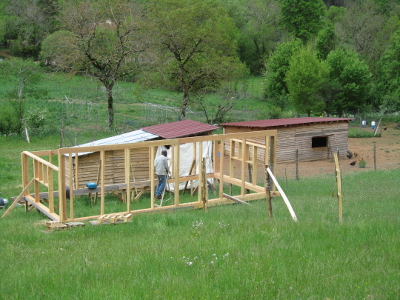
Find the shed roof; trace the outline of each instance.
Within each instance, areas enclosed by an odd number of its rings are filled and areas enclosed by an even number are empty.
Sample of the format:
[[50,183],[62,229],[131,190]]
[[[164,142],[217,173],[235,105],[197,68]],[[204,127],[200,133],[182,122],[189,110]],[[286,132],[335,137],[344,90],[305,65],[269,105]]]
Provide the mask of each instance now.
[[[123,144],[133,143],[145,141],[150,140],[157,138],[158,138],[158,136],[140,129],[138,130],[137,130],[122,134],[102,139],[87,143],[75,146],[76,147],[98,146],[102,145]],[[80,156],[88,154],[93,152],[85,152],[77,154]]]
[[218,124],[225,127],[229,126],[242,127],[258,127],[262,128],[271,127],[284,127],[297,125],[312,124],[324,123],[339,122],[350,122],[354,118],[331,118],[310,117],[306,117],[302,118],[295,118],[279,119],[259,120],[255,121],[235,122]]
[[180,121],[162,124],[146,127],[140,128],[143,130],[148,132],[159,136],[166,139],[182,137],[190,136],[213,131],[219,127],[196,121],[190,120],[184,120]]

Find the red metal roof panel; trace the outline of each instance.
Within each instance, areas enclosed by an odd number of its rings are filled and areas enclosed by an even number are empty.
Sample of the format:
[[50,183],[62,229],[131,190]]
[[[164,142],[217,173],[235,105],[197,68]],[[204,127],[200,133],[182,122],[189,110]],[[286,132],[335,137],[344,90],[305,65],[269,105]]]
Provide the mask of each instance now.
[[258,127],[262,128],[269,127],[277,127],[297,125],[308,124],[318,123],[337,122],[350,122],[354,118],[331,118],[309,117],[302,118],[297,118],[277,119],[273,119],[253,121],[237,122],[223,123],[218,125],[225,126],[254,127]]
[[196,121],[190,120],[184,120],[180,121],[156,125],[140,128],[145,131],[159,136],[166,139],[182,137],[189,136],[212,131],[219,128],[218,127],[204,123]]

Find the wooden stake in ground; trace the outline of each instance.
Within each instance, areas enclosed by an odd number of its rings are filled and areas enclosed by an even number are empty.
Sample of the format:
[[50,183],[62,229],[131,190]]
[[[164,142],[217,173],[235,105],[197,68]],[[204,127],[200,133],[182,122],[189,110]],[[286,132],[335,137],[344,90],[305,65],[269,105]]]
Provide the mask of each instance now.
[[270,177],[274,183],[281,195],[291,215],[293,220],[297,222],[298,221],[295,213],[289,201],[289,200],[283,190],[280,186],[277,180],[273,174],[271,169],[268,166],[267,171],[269,173]]
[[267,165],[265,169],[266,187],[266,193],[267,201],[268,213],[269,217],[273,218],[272,205],[272,199],[271,195],[272,185],[271,179],[268,172],[268,167]]
[[342,194],[341,177],[340,164],[339,166],[338,154],[336,153],[334,153],[335,164],[336,170],[336,178],[337,186],[338,192],[337,190],[338,203],[339,217],[339,221],[342,222],[343,220],[342,201]]

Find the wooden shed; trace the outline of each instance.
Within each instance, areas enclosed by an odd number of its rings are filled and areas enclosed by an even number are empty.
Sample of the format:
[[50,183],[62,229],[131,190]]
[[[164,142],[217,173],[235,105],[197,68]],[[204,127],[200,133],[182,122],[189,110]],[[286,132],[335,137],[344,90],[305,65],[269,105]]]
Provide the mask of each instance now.
[[[84,144],[76,146],[77,153],[72,154],[73,174],[74,189],[84,188],[88,182],[98,182],[101,165],[100,152],[79,152],[79,147],[110,145],[136,143],[147,141],[185,137],[206,135],[212,133],[217,127],[207,124],[190,120],[181,121],[145,127],[138,130]],[[119,184],[125,182],[124,155],[124,150],[105,151],[105,170],[104,185]],[[148,180],[150,172],[149,168],[150,164],[150,155],[148,146],[141,148],[134,148],[130,153],[131,160],[130,170],[132,178],[136,181],[141,181]],[[70,185],[70,174],[66,172],[67,187]],[[66,158],[66,170],[70,170],[69,166],[70,160]]]
[[[236,122],[219,124],[223,127],[225,133],[234,133],[275,129],[277,130],[277,140],[276,159],[278,163],[290,162],[294,162],[297,154],[299,161],[309,161],[330,158],[333,152],[339,152],[339,156],[346,156],[348,148],[348,125],[352,118],[330,118],[306,117],[304,118],[274,119],[243,122]],[[253,141],[263,144],[266,142],[259,140]],[[226,145],[227,151],[230,151],[230,145]]]

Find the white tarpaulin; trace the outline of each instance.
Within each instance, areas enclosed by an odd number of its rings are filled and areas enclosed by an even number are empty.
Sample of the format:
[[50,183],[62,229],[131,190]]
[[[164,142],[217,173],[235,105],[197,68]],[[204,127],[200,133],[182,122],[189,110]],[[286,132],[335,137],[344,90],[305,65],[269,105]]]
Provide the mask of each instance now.
[[[200,142],[196,142],[196,162],[195,164],[196,168],[191,169],[194,159],[194,143],[180,144],[180,149],[179,176],[198,175],[200,170],[201,163],[203,158],[205,158],[206,168],[206,173],[213,173],[212,150],[212,144],[211,140],[206,142],[202,142],[202,158],[200,157]],[[167,154],[169,165],[170,172],[172,172],[172,177],[174,171],[171,167],[172,152],[172,148],[168,149],[163,146],[157,148],[156,157],[160,155],[162,150],[167,150]],[[188,182],[187,188],[194,187],[198,185],[198,180],[193,180],[192,182]],[[180,191],[185,188],[186,182],[182,182],[179,186]],[[170,191],[174,191],[174,183],[169,184]],[[209,183],[213,183],[213,179],[208,179]],[[190,171],[192,171],[190,175]]]

